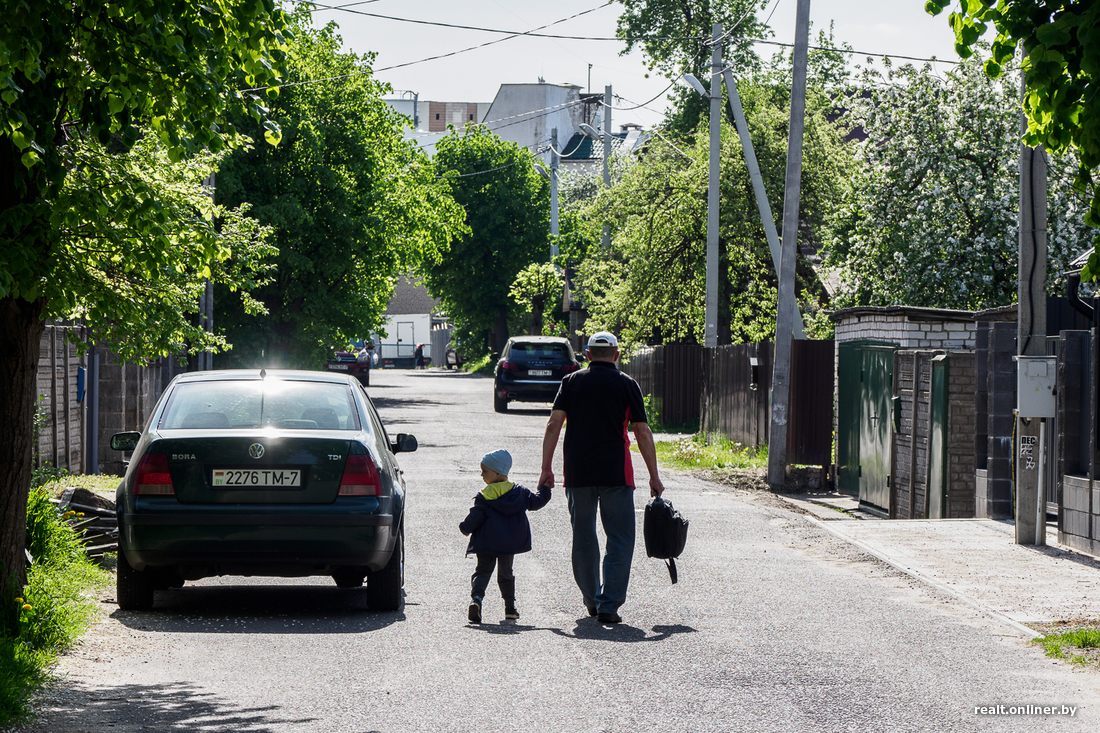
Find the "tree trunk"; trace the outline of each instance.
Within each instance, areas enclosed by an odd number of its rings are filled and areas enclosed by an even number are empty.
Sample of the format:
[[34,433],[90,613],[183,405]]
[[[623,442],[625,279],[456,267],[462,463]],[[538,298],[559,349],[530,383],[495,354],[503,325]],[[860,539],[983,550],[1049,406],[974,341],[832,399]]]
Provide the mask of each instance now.
[[494,320],[493,340],[492,351],[498,353],[502,353],[509,337],[507,321],[508,312],[506,306],[502,306],[499,310]]
[[9,622],[16,606],[9,600],[19,594],[25,582],[25,543],[27,499],[31,480],[32,464],[37,436],[33,435],[40,341],[44,330],[45,298],[30,302],[8,296],[0,299],[0,422],[0,598],[4,616],[1,622]]

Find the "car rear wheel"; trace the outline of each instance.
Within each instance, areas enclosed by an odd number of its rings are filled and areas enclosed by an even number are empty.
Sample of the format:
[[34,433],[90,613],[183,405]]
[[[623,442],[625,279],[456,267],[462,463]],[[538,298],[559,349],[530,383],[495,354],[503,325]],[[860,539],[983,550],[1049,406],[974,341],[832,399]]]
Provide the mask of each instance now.
[[332,577],[334,581],[339,588],[357,588],[363,586],[365,575],[364,571],[354,568],[338,568],[333,573]]
[[376,611],[393,611],[398,610],[401,604],[402,597],[404,562],[404,537],[403,523],[399,526],[398,535],[390,559],[386,566],[379,571],[367,573],[367,604],[370,609]]
[[124,552],[120,550],[117,555],[116,597],[120,610],[148,610],[152,608],[154,597],[154,579],[151,572],[138,571],[132,568],[126,558]]
[[508,408],[508,402],[506,398],[501,396],[494,392],[494,410],[499,413],[507,412]]

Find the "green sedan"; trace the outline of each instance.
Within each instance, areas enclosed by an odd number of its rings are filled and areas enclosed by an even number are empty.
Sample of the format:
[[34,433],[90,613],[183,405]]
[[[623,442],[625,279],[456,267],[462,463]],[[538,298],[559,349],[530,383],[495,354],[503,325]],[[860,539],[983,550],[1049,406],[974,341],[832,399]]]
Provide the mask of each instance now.
[[144,433],[118,433],[111,439],[113,449],[133,452],[127,472],[117,492],[119,535],[117,601],[123,610],[151,609],[155,591],[182,586],[186,581],[221,575],[290,577],[331,576],[340,588],[366,585],[367,605],[374,610],[397,610],[402,602],[405,482],[394,454],[417,450],[417,440],[401,433],[391,442],[366,391],[353,376],[324,372],[265,370],[233,370],[181,374],[173,380],[159,400]]

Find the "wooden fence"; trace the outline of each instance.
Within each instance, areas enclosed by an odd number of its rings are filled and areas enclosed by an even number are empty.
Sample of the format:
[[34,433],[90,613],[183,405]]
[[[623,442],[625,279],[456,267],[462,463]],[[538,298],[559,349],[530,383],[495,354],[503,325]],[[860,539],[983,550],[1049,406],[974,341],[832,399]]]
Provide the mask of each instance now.
[[643,394],[651,396],[651,405],[657,412],[662,422],[673,426],[682,426],[698,419],[700,414],[701,386],[700,379],[703,355],[703,347],[693,344],[670,344],[643,348],[624,363],[622,369],[637,381]]
[[35,465],[40,466],[45,463],[76,473],[83,473],[85,459],[85,411],[78,399],[78,380],[86,359],[78,355],[76,346],[68,341],[67,334],[74,333],[83,336],[83,328],[68,325],[48,323],[40,341],[37,393],[39,397],[36,406],[48,419],[38,436]]
[[[769,408],[774,351],[771,342],[722,346],[708,351],[703,361],[702,380],[702,426],[705,431],[723,434],[733,441],[748,446],[760,446],[768,443],[770,425]],[[787,438],[787,463],[824,466],[831,463],[832,437],[834,342],[830,341],[794,341],[792,351]]]
[[[754,447],[767,444],[769,427],[769,402],[773,362],[772,343],[725,345],[709,350],[693,344],[672,344],[644,348],[623,365],[623,371],[634,378],[667,424],[680,425],[699,419],[703,431],[725,435],[735,442]],[[830,341],[794,341],[792,352],[787,454],[789,464],[826,465],[832,462],[832,433],[834,342]]]

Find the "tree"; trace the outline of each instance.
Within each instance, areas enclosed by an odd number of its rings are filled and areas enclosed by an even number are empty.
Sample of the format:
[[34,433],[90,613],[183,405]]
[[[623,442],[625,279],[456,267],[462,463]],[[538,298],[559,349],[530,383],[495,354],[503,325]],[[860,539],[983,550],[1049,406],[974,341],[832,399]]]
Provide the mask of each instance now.
[[239,304],[216,293],[219,315],[214,319],[238,348],[218,360],[220,365],[315,367],[325,359],[326,347],[366,336],[380,328],[396,276],[440,256],[461,226],[462,214],[443,183],[437,182],[429,159],[401,136],[406,121],[381,99],[388,88],[369,74],[371,58],[343,52],[335,23],[314,30],[305,5],[290,20],[295,35],[287,51],[287,86],[271,105],[270,116],[284,132],[280,146],[238,150],[222,165],[217,178],[217,199],[231,204],[250,202],[255,218],[274,227],[279,251],[277,271],[272,282],[254,293],[268,311],[263,317],[248,314]]
[[[869,68],[850,104],[853,120],[869,137],[859,145],[860,165],[837,216],[828,244],[826,262],[842,279],[835,305],[905,305],[967,309],[978,309],[1015,303],[1018,247],[1018,168],[1019,124],[1018,81],[1014,72],[991,79],[982,72],[982,60],[972,57],[940,78],[929,67],[887,66],[884,74]],[[1071,156],[1052,156],[1049,164],[1048,249],[1053,266],[1047,271],[1050,290],[1089,237],[1080,220],[1088,204],[1071,186],[1077,165]]]
[[530,264],[518,273],[512,285],[510,294],[520,312],[520,318],[516,330],[532,335],[565,335],[566,325],[562,316],[561,307],[564,283],[562,276],[552,264],[545,262]]
[[[698,134],[694,143],[671,144],[662,140],[651,142],[646,155],[624,175],[622,181],[590,206],[609,211],[614,235],[611,251],[592,253],[580,266],[580,290],[589,310],[589,327],[619,330],[625,342],[702,342],[704,329],[706,226],[709,139]],[[719,343],[765,340],[774,334],[777,280],[736,131],[723,122],[720,179]],[[826,217],[840,199],[850,159],[841,142],[842,131],[827,119],[833,103],[819,90],[812,90],[808,97],[799,244],[815,246]],[[787,136],[786,91],[779,76],[761,75],[738,86],[770,201],[782,202]],[[820,297],[821,289],[807,260],[800,258],[798,291]]]
[[[716,21],[723,24],[723,63],[737,69],[740,75],[761,70],[760,60],[753,49],[753,40],[771,36],[771,29],[756,17],[756,9],[764,4],[760,0],[618,0],[624,9],[617,22],[617,35],[625,41],[623,56],[638,47],[642,50],[648,68],[674,80],[686,73],[692,74],[709,88],[712,26]],[[677,88],[666,124],[669,130],[682,137],[693,134],[701,119],[707,119],[708,101],[687,88]]]
[[430,293],[439,300],[455,327],[455,336],[470,356],[483,355],[488,350],[501,351],[509,335],[508,322],[513,303],[509,293],[517,274],[530,263],[549,260],[549,187],[534,168],[533,154],[479,126],[468,126],[462,131],[454,131],[437,142],[434,160],[436,171],[448,185],[455,200],[465,210],[468,232],[456,238],[447,254],[439,260],[422,265],[419,271]]
[[[138,142],[143,121],[164,145],[167,159],[175,162],[206,147],[219,150],[238,138],[226,111],[239,110],[264,119],[261,98],[241,88],[263,88],[276,81],[283,48],[283,15],[270,0],[223,0],[207,5],[174,0],[122,0],[108,4],[87,0],[18,0],[7,5],[0,21],[0,244],[0,385],[0,464],[6,468],[0,478],[0,596],[5,614],[14,606],[5,600],[22,585],[24,574],[23,538],[33,443],[33,418],[39,345],[45,318],[79,314],[104,316],[90,324],[95,332],[119,339],[123,354],[166,353],[185,338],[203,338],[184,312],[161,308],[162,321],[145,318],[146,298],[163,278],[179,286],[181,272],[188,283],[199,282],[224,254],[215,236],[188,234],[197,218],[172,222],[175,213],[146,186],[109,181],[79,195],[63,185],[81,162],[79,140],[86,136],[104,145],[116,139],[125,147]],[[278,126],[268,123],[265,137],[277,143]]]
[[[1100,4],[1087,0],[966,0],[948,19],[956,35],[956,51],[964,58],[970,58],[979,40],[992,24],[997,33],[984,67],[988,75],[997,78],[1022,44],[1022,67],[1027,91],[1023,99],[1023,110],[1028,122],[1024,143],[1031,146],[1042,145],[1056,155],[1072,150],[1077,157],[1078,167],[1074,185],[1092,199],[1083,223],[1091,227],[1100,227],[1100,192],[1093,177],[1100,166],[1100,35]],[[1100,275],[1100,253],[1094,252],[1083,275],[1083,279],[1097,279]],[[926,11],[935,15],[951,4],[950,0],[927,0]],[[1095,236],[1094,247],[1100,248],[1100,236]]]

